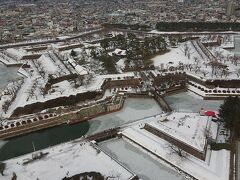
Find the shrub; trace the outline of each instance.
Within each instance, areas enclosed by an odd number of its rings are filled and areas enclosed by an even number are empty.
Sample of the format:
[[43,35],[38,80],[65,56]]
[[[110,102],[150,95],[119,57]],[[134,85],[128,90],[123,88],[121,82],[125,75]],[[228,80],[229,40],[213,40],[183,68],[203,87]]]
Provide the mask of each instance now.
[[210,144],[211,148],[211,150],[215,150],[216,151],[224,149],[231,151],[234,150],[234,146],[232,144],[226,143],[216,143],[214,142]]

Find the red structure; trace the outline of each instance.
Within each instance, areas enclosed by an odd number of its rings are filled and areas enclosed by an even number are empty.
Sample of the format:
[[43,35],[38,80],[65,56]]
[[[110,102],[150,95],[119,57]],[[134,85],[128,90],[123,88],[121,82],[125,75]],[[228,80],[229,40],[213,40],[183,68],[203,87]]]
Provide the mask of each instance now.
[[215,112],[213,111],[205,111],[205,116],[215,116]]

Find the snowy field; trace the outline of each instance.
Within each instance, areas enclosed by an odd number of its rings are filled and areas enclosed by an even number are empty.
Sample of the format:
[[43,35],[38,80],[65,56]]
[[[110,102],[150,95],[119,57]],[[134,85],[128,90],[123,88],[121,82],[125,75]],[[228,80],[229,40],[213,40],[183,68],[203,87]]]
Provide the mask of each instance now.
[[23,165],[24,159],[31,158],[31,154],[26,155],[13,159],[6,161],[6,168],[4,172],[4,176],[1,176],[1,180],[7,180],[11,179],[13,172],[17,175],[17,179],[26,180],[40,179],[44,179],[59,180],[65,177],[70,177],[74,175],[86,172],[100,172],[105,178],[109,177],[114,177],[125,180],[130,179],[134,175],[130,172],[92,144],[88,142],[78,140],[76,141],[70,142],[53,147],[52,148],[43,150],[44,153],[48,152],[49,154],[39,160],[36,160],[30,163]]
[[[182,51],[181,47],[177,47],[179,48],[171,48],[169,49],[170,51],[162,55],[159,55],[153,58],[152,60],[154,64],[154,66],[159,66],[163,63],[165,68],[169,67],[172,63],[173,66],[176,66],[181,62],[188,64],[186,63],[191,63],[192,61],[192,60],[187,58],[184,54],[183,49]],[[197,55],[197,53],[194,54]]]
[[[177,68],[184,68],[184,71],[191,73],[205,79],[238,79],[240,74],[239,60],[234,57],[234,53],[230,51],[224,49],[220,46],[215,46],[211,48],[205,48],[200,42],[200,46],[196,41],[186,41],[188,42],[178,44],[176,47],[169,48],[170,51],[162,55],[158,55],[153,58],[152,59],[154,66],[161,69],[168,69],[172,67]],[[217,62],[216,64],[212,65],[212,61]]]
[[[111,74],[107,75],[98,75],[103,73],[102,64],[91,57],[91,52],[88,48],[89,44],[85,44],[85,49],[78,48],[75,50],[80,59],[76,60],[70,56],[71,50],[60,52],[55,49],[49,50],[44,51],[38,59],[30,60],[20,60],[22,56],[27,55],[27,51],[20,48],[10,48],[0,53],[0,60],[10,64],[22,63],[27,64],[28,68],[20,68],[18,73],[24,75],[24,79],[16,88],[16,84],[10,84],[3,90],[0,102],[0,110],[4,105],[4,113],[0,113],[4,117],[9,117],[17,107],[23,107],[26,105],[38,102],[43,102],[60,97],[67,97],[81,93],[95,91],[101,91],[101,87],[105,79],[111,78],[113,80],[118,80],[128,78],[136,77],[134,73]],[[64,79],[58,83],[54,83],[50,89],[46,92],[46,84],[53,80],[59,79],[57,78]],[[70,76],[73,75],[80,75],[70,80],[64,80],[66,76]],[[84,61],[82,66],[80,61]]]
[[217,123],[211,121],[211,117],[203,116],[201,116],[197,113],[180,113],[176,112],[169,115],[165,117],[160,118],[157,120],[148,120],[152,122],[147,123],[147,124],[164,133],[192,147],[200,152],[203,152],[206,143],[205,130],[209,130],[209,135],[212,139],[216,139],[217,131],[218,127]]
[[[40,78],[35,79],[37,78],[35,76],[27,78],[24,80],[19,91],[16,93],[19,94],[14,100],[6,113],[2,113],[3,118],[4,117],[9,117],[17,107],[24,107],[25,105],[34,103],[39,102],[44,102],[48,100],[55,99],[61,97],[67,97],[81,93],[97,91],[101,91],[101,87],[104,81],[109,78],[116,79],[120,78],[121,79],[127,77],[131,77],[135,75],[132,73],[126,73],[122,74],[101,75],[94,77],[87,83],[89,84],[84,84],[76,88],[74,88],[74,84],[73,83],[66,80],[55,84],[52,87],[52,91],[45,95],[43,95],[42,89],[45,82],[44,80]],[[4,103],[4,102],[12,98],[12,94],[8,95],[5,95],[0,101],[0,106],[1,108]],[[8,91],[12,90],[12,86],[10,83],[7,87]]]

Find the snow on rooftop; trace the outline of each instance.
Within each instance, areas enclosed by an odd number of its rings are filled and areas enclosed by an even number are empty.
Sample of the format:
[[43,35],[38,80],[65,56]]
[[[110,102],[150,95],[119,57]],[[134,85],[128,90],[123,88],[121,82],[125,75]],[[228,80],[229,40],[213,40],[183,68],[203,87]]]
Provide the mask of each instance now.
[[125,60],[127,59],[123,58],[119,60],[119,62],[118,60],[116,64],[119,72],[122,72],[122,68],[123,70],[125,66]]
[[118,55],[126,55],[126,50],[119,49],[115,49],[114,53]]
[[55,74],[58,70],[58,69],[55,63],[45,54],[43,54],[38,60],[44,68],[45,71],[49,74]]
[[79,75],[87,75],[88,73],[88,71],[83,67],[79,65],[75,66],[75,68],[76,72],[77,71]]
[[57,39],[63,40],[69,38],[71,36],[58,36]]
[[36,179],[44,179],[59,180],[65,177],[70,177],[74,175],[86,172],[99,172],[106,178],[109,176],[116,176],[120,179],[130,179],[134,175],[120,164],[115,161],[101,150],[90,142],[82,141],[73,141],[67,143],[55,146],[48,149],[43,150],[43,153],[50,153],[40,159],[36,160],[30,163],[23,165],[23,161],[29,158],[32,158],[31,154],[24,155],[16,158],[5,161],[6,165],[6,168],[4,172],[4,176],[1,176],[1,180],[10,180],[14,171],[17,175],[17,179],[31,180]]
[[101,78],[106,78],[104,79],[110,78],[114,79],[121,78],[129,77],[133,77],[136,75],[132,72],[125,72],[127,73],[118,74],[114,74],[100,75]]
[[172,137],[198,150],[199,151],[204,151],[204,149],[206,142],[205,130],[208,129],[211,131],[211,135],[215,140],[217,133],[217,123],[211,121],[211,118],[206,116],[201,116],[197,113],[185,113],[179,112],[181,113],[173,113],[168,116],[166,116],[164,121],[159,120],[146,123],[160,131],[167,134]]
[[83,67],[77,64],[75,60],[69,57],[68,60],[68,61],[74,68],[79,75],[87,75],[88,73],[88,71]]

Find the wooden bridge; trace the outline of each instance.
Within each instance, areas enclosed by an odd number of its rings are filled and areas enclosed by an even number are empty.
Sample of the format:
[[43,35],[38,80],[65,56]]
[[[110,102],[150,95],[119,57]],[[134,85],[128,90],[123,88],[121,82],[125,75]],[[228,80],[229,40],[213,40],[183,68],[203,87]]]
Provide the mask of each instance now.
[[94,141],[98,142],[110,139],[116,137],[120,129],[120,127],[116,128],[113,128],[106,130],[103,131],[93,135],[88,136],[86,139],[88,139],[90,141]]

